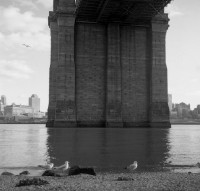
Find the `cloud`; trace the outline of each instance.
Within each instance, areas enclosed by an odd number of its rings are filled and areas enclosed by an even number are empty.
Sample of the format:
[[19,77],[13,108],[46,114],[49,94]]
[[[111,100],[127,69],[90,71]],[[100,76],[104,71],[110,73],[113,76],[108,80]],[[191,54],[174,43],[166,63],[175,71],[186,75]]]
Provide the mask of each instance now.
[[0,7],[0,18],[1,16],[0,25],[0,47],[7,49],[15,48],[24,43],[26,44],[30,44],[31,48],[38,51],[45,50],[49,51],[50,47],[50,37],[49,30],[47,24],[47,18],[40,17],[36,17],[31,11],[27,11],[23,13],[21,12],[19,8],[14,7],[10,7],[6,8]]
[[29,8],[37,9],[36,3],[35,5],[34,2],[30,0],[26,1],[28,0],[13,0],[12,3],[12,5],[16,6],[20,6],[18,5],[25,7],[31,7]]
[[28,7],[34,9],[38,9],[41,4],[44,8],[48,8],[48,9],[52,7],[53,5],[53,0],[11,0],[11,4],[14,6]]
[[37,0],[37,3],[39,3],[43,5],[44,7],[49,8],[53,6],[53,1],[51,0]]
[[28,66],[24,60],[0,60],[0,76],[9,79],[29,79],[30,75],[33,73],[32,69]]
[[21,13],[19,8],[14,7],[10,7],[8,8],[0,8],[0,18],[1,16],[0,24],[1,30],[5,31],[6,32],[30,32],[34,33],[35,32],[39,32],[44,31],[47,26],[47,19],[45,18],[35,17],[32,12],[28,11],[23,13]]
[[199,78],[197,77],[193,77],[195,78],[191,78],[190,81],[189,79],[190,83],[199,83]]
[[200,90],[195,91],[186,93],[186,95],[193,96],[200,96]]
[[171,4],[167,4],[169,5],[165,8],[165,12],[168,13],[170,18],[173,17],[177,16],[181,16],[184,14],[180,11],[179,10],[179,9],[173,5]]

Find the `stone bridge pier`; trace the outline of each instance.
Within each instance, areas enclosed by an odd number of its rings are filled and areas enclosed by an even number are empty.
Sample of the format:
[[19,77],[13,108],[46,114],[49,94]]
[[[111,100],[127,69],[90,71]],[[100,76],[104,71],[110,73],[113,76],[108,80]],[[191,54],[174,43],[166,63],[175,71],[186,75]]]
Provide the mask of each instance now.
[[168,15],[164,13],[164,7],[171,1],[169,0],[95,0],[80,0],[76,2],[73,0],[54,0],[53,5],[53,11],[50,11],[48,21],[51,33],[51,57],[49,87],[48,127],[121,127],[125,128],[138,127],[170,127],[168,101],[166,56],[165,45],[165,39],[168,26]]

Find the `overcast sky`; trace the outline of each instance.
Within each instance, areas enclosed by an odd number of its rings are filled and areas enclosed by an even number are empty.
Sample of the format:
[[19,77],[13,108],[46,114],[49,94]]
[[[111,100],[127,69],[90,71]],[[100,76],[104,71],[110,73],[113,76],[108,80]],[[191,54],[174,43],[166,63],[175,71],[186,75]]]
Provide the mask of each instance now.
[[[37,94],[41,99],[41,110],[46,112],[48,105],[49,71],[50,59],[50,34],[47,21],[48,13],[52,8],[53,0],[0,0],[0,86],[0,95],[6,95],[8,104],[15,103],[28,105],[28,98],[33,94]],[[170,18],[170,26],[168,30],[166,41],[167,53],[168,81],[168,89],[170,94],[172,94],[173,102],[178,103],[183,102],[192,104],[191,105],[193,109],[198,104],[200,104],[200,26],[199,22],[200,16],[200,0],[194,0],[190,1],[186,0],[174,0],[167,8]],[[32,47],[26,47],[21,44],[27,44]]]

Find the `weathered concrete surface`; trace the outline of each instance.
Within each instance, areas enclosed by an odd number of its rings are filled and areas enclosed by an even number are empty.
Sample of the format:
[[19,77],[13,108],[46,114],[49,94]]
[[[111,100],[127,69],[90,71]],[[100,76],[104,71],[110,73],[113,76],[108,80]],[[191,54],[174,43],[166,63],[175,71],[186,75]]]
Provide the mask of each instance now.
[[50,76],[49,97],[48,120],[47,126],[54,127],[142,127],[170,127],[169,116],[167,88],[167,71],[165,53],[165,37],[168,26],[168,18],[166,14],[159,15],[154,17],[150,20],[146,20],[139,23],[108,22],[80,22],[76,21],[75,9],[76,7],[73,0],[54,1],[54,12],[50,12],[49,20],[49,24],[51,32],[51,55]]
[[77,122],[79,126],[104,126],[105,120],[105,111],[106,91],[105,87],[106,81],[106,75],[105,71],[106,63],[106,28],[104,25],[100,25],[88,24],[81,23],[76,25],[75,31],[76,35],[76,53],[75,57],[76,63],[76,98],[77,118]]

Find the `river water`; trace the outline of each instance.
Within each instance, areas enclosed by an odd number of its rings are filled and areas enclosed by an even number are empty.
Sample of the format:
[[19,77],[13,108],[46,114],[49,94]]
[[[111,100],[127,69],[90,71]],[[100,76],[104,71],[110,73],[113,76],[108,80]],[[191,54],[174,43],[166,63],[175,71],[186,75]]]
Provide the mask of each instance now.
[[25,169],[34,172],[40,169],[36,166],[49,162],[53,162],[57,166],[63,164],[67,159],[71,165],[88,166],[93,167],[101,171],[113,171],[122,169],[126,166],[134,161],[138,161],[139,165],[137,171],[143,171],[163,169],[168,169],[179,172],[191,171],[192,172],[200,173],[200,168],[195,167],[195,163],[200,162],[200,125],[172,125],[172,128],[168,129],[153,129],[143,128],[123,129],[115,128],[111,129],[101,128],[46,128],[45,125],[35,125],[25,124],[21,125],[11,124],[0,124],[0,173],[3,171],[8,171],[16,173]]

